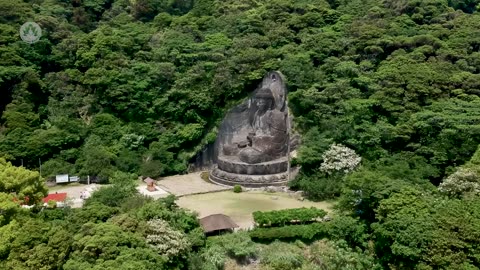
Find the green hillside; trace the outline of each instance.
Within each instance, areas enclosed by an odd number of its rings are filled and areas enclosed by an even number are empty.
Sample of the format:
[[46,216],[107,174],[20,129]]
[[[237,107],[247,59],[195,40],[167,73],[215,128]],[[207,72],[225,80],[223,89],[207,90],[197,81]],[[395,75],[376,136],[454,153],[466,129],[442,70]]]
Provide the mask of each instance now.
[[[2,121],[0,153],[18,165],[22,159],[29,168],[37,168],[39,159],[43,160],[46,175],[53,175],[60,170],[74,173],[107,176],[116,170],[146,174],[153,176],[184,172],[188,161],[204,145],[214,139],[215,129],[228,108],[246,96],[269,70],[280,70],[287,78],[291,102],[299,128],[305,136],[305,145],[315,144],[300,161],[305,167],[316,168],[326,144],[335,141],[355,149],[364,159],[377,160],[385,157],[420,162],[428,168],[425,177],[436,183],[449,171],[469,159],[479,142],[477,107],[480,81],[480,18],[474,13],[476,1],[265,1],[167,1],[153,0],[119,1],[3,1],[0,7],[5,14],[0,21],[1,67],[0,78]],[[44,31],[40,42],[30,45],[21,41],[17,32],[21,24],[29,19],[37,22]]]
[[[277,70],[286,75],[289,103],[302,144],[293,163],[302,167],[300,174],[291,184],[291,188],[301,190],[312,200],[338,199],[339,220],[329,228],[305,227],[309,234],[331,239],[311,246],[272,244],[262,250],[268,269],[423,269],[477,269],[480,265],[480,138],[480,0],[98,0],[0,0],[0,158],[0,164],[6,168],[23,165],[27,170],[40,171],[45,179],[60,173],[115,179],[126,173],[154,177],[184,173],[197,153],[216,139],[216,129],[227,111],[250,94],[268,71]],[[183,237],[173,260],[166,262],[132,234],[140,228],[131,219],[157,223],[144,215],[146,205],[133,210],[120,209],[120,205],[91,204],[89,210],[59,217],[77,229],[84,214],[93,222],[92,213],[100,212],[100,223],[81,230],[73,247],[51,246],[63,250],[65,257],[54,259],[51,268],[41,268],[41,261],[34,259],[31,265],[24,264],[22,242],[13,233],[22,223],[21,219],[10,222],[0,200],[0,223],[9,224],[0,228],[0,260],[9,260],[8,269],[58,269],[69,260],[64,269],[119,269],[121,258],[110,265],[100,257],[92,259],[87,251],[91,235],[107,231],[125,238],[120,254],[136,258],[129,269],[184,269],[216,257],[229,240],[215,240],[203,249],[205,243],[189,245],[193,251],[185,251],[185,241],[200,241],[194,237],[199,225],[184,220],[192,217],[171,207],[167,202],[157,202],[158,216],[167,215],[170,226],[176,229],[175,212],[181,217]],[[19,27],[28,20],[41,25],[43,35],[40,41],[29,45],[20,39]],[[45,215],[28,221],[28,230],[35,232],[39,221],[49,222],[44,231],[59,237],[58,243],[74,235],[55,229],[55,217]],[[256,253],[235,251],[221,255],[240,261]],[[330,164],[340,152],[345,153],[342,168]],[[296,254],[304,254],[308,263],[278,263],[283,259],[298,262]],[[39,235],[30,245],[53,245]],[[0,197],[14,189],[3,185],[0,170]],[[324,264],[307,259],[306,253],[322,256]],[[7,246],[6,235],[19,241],[17,246]],[[277,248],[285,257],[272,259]],[[283,229],[259,235],[281,235]],[[102,222],[115,215],[114,225]],[[239,237],[240,245],[251,245],[249,241]],[[30,256],[47,253],[44,249]]]

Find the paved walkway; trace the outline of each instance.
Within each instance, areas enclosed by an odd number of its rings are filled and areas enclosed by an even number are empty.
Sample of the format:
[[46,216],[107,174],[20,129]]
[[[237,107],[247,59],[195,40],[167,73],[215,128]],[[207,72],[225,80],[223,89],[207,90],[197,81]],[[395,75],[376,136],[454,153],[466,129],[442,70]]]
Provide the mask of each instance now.
[[[217,185],[204,181],[200,176],[200,172],[187,174],[165,177],[156,182],[157,191],[153,192],[146,191],[146,184],[142,181],[137,188],[141,194],[151,196],[154,198],[160,198],[168,196],[169,194],[173,194],[178,197],[196,194],[202,194],[227,190],[232,188]],[[49,190],[49,193],[63,193],[63,192],[67,193],[67,198],[73,202],[73,207],[80,207],[83,205],[83,201],[80,197],[82,192],[89,188],[101,187],[101,185],[82,185],[77,184],[73,185],[67,185],[63,186],[59,185],[54,187]]]
[[208,193],[213,192],[222,191],[231,189],[231,187],[226,187],[217,185],[204,181],[200,176],[200,172],[195,172],[197,173],[193,173],[182,175],[178,175],[161,178],[157,183],[157,187],[158,186],[166,191],[179,197],[187,195]]
[[137,189],[141,194],[145,195],[150,196],[156,199],[166,197],[171,194],[170,193],[161,188],[157,185],[156,188],[157,190],[152,192],[147,190],[147,185],[143,183],[137,187]]

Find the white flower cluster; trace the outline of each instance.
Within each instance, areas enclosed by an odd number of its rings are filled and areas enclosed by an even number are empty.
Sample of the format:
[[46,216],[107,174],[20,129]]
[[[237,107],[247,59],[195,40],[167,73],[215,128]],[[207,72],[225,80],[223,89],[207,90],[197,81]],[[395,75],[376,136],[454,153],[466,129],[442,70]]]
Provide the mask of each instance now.
[[465,168],[461,168],[452,174],[448,177],[439,185],[438,189],[442,192],[446,193],[451,196],[459,196],[463,195],[467,193],[476,194],[480,194],[480,179],[478,175],[473,171],[469,169]]
[[167,222],[159,219],[148,221],[148,226],[149,226],[147,238],[146,239],[148,244],[161,255],[165,255],[169,258],[183,253],[191,247],[187,239],[185,234],[172,228]]
[[347,147],[340,144],[332,144],[328,150],[322,154],[323,162],[320,167],[321,171],[329,174],[333,172],[340,172],[347,173],[352,171],[359,165],[361,161],[361,157],[355,153],[355,151]]

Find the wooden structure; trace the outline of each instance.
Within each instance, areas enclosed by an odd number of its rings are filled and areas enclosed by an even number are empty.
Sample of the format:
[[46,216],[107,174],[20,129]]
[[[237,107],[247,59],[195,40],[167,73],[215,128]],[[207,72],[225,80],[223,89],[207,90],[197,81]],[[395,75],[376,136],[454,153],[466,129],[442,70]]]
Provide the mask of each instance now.
[[213,235],[220,234],[224,232],[232,232],[234,229],[239,227],[230,217],[223,214],[214,214],[202,218],[199,220],[202,227],[206,235]]
[[144,181],[147,185],[147,190],[151,192],[156,191],[158,190],[156,189],[155,186],[156,181],[149,177],[147,177]]

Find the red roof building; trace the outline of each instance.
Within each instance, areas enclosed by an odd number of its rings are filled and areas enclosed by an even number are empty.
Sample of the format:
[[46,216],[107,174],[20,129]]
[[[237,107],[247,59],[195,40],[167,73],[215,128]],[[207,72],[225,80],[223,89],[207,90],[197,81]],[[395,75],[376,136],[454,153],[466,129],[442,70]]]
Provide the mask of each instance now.
[[67,197],[67,193],[57,193],[53,194],[49,194],[47,197],[43,198],[43,202],[46,203],[51,200],[58,202],[63,202],[65,201]]

